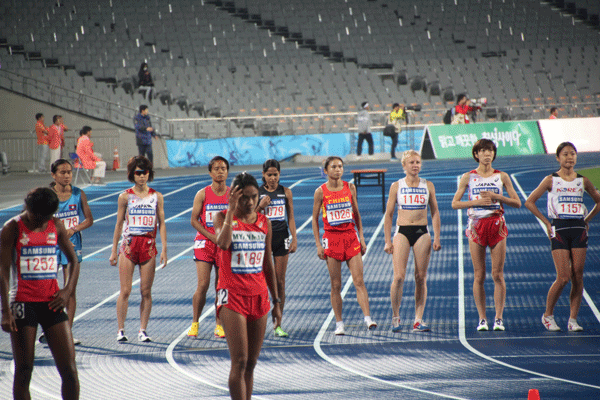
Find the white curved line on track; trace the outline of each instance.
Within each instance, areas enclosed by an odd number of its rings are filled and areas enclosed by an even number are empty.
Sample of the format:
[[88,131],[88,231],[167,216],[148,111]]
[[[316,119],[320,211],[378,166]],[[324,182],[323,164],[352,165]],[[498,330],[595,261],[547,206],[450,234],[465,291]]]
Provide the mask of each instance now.
[[[327,329],[334,317],[333,309],[331,310],[316,337],[313,343],[313,347],[319,356],[329,363],[352,374],[383,384],[421,393],[445,398],[454,399],[465,400],[464,398],[453,396],[413,387],[403,384],[390,381],[375,377],[347,366],[327,356],[321,347],[321,341]],[[369,252],[378,235],[383,228],[385,215],[381,220],[367,245],[367,249],[363,257],[363,260],[367,258]],[[341,294],[342,298],[343,299],[352,285],[352,277],[350,276],[346,282]]]
[[[458,285],[459,289],[458,293],[459,303],[459,339],[462,345],[468,350],[474,354],[486,360],[499,365],[525,373],[548,379],[581,386],[589,387],[595,389],[600,389],[600,386],[593,385],[552,376],[545,374],[522,368],[509,364],[484,354],[471,346],[466,339],[465,328],[465,288],[464,281],[465,277],[464,268],[464,251],[462,229],[463,231],[462,218],[462,210],[458,209],[458,262],[459,266],[458,271]],[[458,185],[462,174],[457,177],[457,187]]]

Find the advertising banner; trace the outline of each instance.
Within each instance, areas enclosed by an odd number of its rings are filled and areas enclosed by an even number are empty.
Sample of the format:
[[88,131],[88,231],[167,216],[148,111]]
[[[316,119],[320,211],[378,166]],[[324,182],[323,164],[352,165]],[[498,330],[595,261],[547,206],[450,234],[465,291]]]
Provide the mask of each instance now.
[[540,120],[539,124],[542,136],[549,154],[555,153],[556,149],[560,143],[567,141],[572,142],[576,147],[579,152],[585,152],[600,151],[600,118],[582,118],[566,119]]
[[545,150],[536,121],[517,121],[513,122],[478,123],[470,124],[429,126],[428,132],[436,159],[467,158],[472,157],[472,146],[478,140],[484,138],[492,140],[498,148],[497,155],[521,155],[544,154]]

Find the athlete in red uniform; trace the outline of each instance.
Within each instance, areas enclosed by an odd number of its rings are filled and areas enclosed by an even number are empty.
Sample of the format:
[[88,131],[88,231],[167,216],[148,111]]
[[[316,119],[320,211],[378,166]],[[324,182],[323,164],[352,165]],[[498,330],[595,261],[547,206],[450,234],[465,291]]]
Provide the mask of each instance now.
[[[466,231],[474,270],[473,294],[479,316],[478,331],[488,331],[488,326],[486,316],[485,293],[484,285],[486,273],[486,247],[490,247],[492,263],[492,277],[494,281],[494,303],[496,312],[493,329],[497,331],[504,331],[503,314],[506,296],[506,286],[504,278],[504,265],[506,253],[506,238],[508,233],[503,215],[503,204],[516,208],[521,207],[521,202],[507,173],[496,170],[491,166],[496,157],[497,148],[493,141],[486,139],[479,139],[472,148],[472,155],[479,165],[475,170],[466,173],[462,176],[452,202],[452,209],[464,209],[468,207],[469,225]],[[469,201],[461,200],[468,187],[469,191]],[[504,187],[509,197],[503,196]]]
[[[164,212],[164,202],[162,194],[148,187],[147,182],[152,181],[154,176],[151,162],[145,156],[137,156],[130,159],[127,166],[128,180],[136,184],[121,194],[118,199],[117,219],[113,239],[112,253],[109,260],[112,266],[119,264],[120,292],[117,302],[117,310],[118,330],[117,341],[123,342],[128,340],[124,333],[124,329],[128,306],[128,300],[131,293],[133,273],[136,265],[140,265],[140,290],[141,294],[140,315],[140,329],[138,333],[138,340],[142,342],[150,342],[151,338],[147,335],[146,330],[152,306],[151,290],[155,274],[157,252],[155,242],[157,224],[160,232],[162,247],[160,261],[165,268],[167,264],[167,239]],[[118,242],[122,235],[120,252],[118,250]]]
[[231,398],[245,400],[251,398],[253,386],[253,372],[263,343],[270,304],[268,294],[270,290],[274,305],[272,313],[277,327],[281,322],[281,313],[271,252],[271,224],[268,218],[256,211],[259,199],[259,187],[255,178],[245,172],[236,176],[233,182],[227,211],[218,213],[215,220],[220,270],[217,298],[217,312],[223,324],[231,359],[231,367],[228,381]]
[[[226,180],[228,176],[229,164],[227,160],[220,156],[216,156],[209,162],[208,170],[212,180],[212,184],[198,191],[194,199],[191,217],[191,224],[197,231],[194,243],[194,257],[197,273],[197,287],[193,297],[193,319],[192,324],[187,334],[192,337],[197,337],[199,328],[198,320],[206,301],[206,296],[210,282],[211,268],[215,265],[215,291],[218,280],[217,249],[214,225],[214,218],[221,210],[226,210],[228,205],[229,189],[226,185]],[[218,316],[214,333],[215,337],[224,337],[224,331]]]
[[[318,257],[327,261],[331,284],[331,302],[336,320],[335,335],[345,335],[345,329],[342,317],[341,279],[341,263],[346,261],[351,273],[359,304],[364,314],[364,319],[368,329],[374,329],[377,325],[370,316],[368,293],[363,280],[363,267],[362,256],[366,251],[366,244],[364,238],[361,217],[358,209],[355,186],[341,180],[343,173],[343,162],[341,158],[333,156],[325,159],[323,171],[328,175],[328,181],[316,189],[314,196],[312,223],[313,232],[317,248]],[[318,217],[322,213],[325,233],[321,242]],[[358,238],[355,226],[358,230]]]
[[[1,232],[0,265],[0,292],[2,315],[1,326],[3,330],[10,333],[15,366],[14,373],[13,395],[15,399],[30,399],[29,387],[34,365],[34,354],[37,325],[41,325],[62,380],[61,390],[63,399],[79,399],[79,385],[72,334],[67,316],[64,310],[71,295],[74,291],[79,277],[79,264],[75,252],[62,222],[53,216],[58,209],[59,201],[57,195],[50,188],[37,188],[28,194],[25,200],[25,211],[7,222]],[[64,289],[59,289],[56,277],[58,269],[56,250],[57,244],[67,257],[69,271]],[[12,268],[16,285],[9,296],[9,282]]]

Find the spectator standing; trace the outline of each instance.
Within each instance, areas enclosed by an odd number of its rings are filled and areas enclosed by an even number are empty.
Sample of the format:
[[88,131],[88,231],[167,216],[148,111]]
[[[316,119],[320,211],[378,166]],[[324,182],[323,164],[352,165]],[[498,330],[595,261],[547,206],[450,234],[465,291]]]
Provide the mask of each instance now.
[[475,107],[470,105],[470,101],[465,94],[459,94],[457,98],[454,115],[453,119],[452,124],[466,124],[470,123],[470,119],[469,114],[481,109],[481,107]]
[[134,118],[136,139],[136,144],[138,148],[140,156],[146,156],[153,164],[152,137],[156,137],[154,130],[151,125],[148,107],[147,105],[140,105],[139,112]]
[[369,148],[369,155],[373,155],[373,140],[372,135],[370,130],[371,124],[371,118],[369,112],[369,102],[363,102],[361,105],[361,110],[357,116],[357,127],[359,135],[358,134],[357,152],[357,156],[360,157],[362,153],[362,145],[364,140],[368,140],[367,141]]
[[60,155],[62,159],[63,157],[63,151],[65,144],[65,140],[64,133],[70,130],[68,128],[64,123],[64,119],[63,116],[59,115],[60,124],[59,125],[61,132],[61,153]]
[[61,123],[60,121],[61,117],[58,115],[53,115],[53,125],[50,126],[48,130],[48,138],[47,136],[50,158],[50,166],[57,160],[61,158],[61,144],[63,141],[63,132],[60,127]]
[[37,137],[38,153],[38,172],[47,172],[46,164],[48,155],[49,146],[48,148],[48,135],[49,131],[44,122],[44,116],[41,112],[35,115],[37,123],[36,124],[35,129]]
[[550,110],[550,114],[549,119],[557,119],[558,117],[558,109],[556,107],[552,107]]
[[149,71],[148,64],[144,62],[141,64],[140,69],[138,73],[138,90],[141,91],[143,90],[145,99],[152,101],[152,95],[154,84],[151,75]]
[[94,169],[92,176],[91,183],[101,184],[102,180],[105,176],[106,162],[102,160],[101,154],[93,152],[93,146],[94,144],[91,140],[92,128],[88,126],[84,126],[80,132],[80,136],[77,142],[77,148],[76,152],[84,169]]
[[384,130],[384,135],[388,136],[392,139],[391,150],[391,161],[395,162],[399,160],[395,156],[396,147],[398,143],[398,136],[402,129],[402,123],[406,121],[406,115],[405,108],[398,103],[393,103],[393,108],[391,112],[387,118],[387,122],[386,126]]

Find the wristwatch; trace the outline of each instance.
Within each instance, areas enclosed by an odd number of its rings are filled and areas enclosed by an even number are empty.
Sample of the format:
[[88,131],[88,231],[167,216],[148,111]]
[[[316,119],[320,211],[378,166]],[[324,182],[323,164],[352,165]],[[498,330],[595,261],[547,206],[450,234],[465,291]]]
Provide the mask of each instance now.
[[281,299],[279,298],[275,298],[274,300],[273,298],[273,302],[274,304],[278,303],[281,303]]

